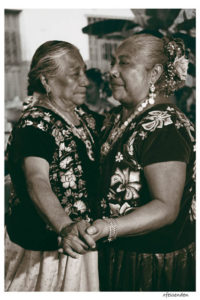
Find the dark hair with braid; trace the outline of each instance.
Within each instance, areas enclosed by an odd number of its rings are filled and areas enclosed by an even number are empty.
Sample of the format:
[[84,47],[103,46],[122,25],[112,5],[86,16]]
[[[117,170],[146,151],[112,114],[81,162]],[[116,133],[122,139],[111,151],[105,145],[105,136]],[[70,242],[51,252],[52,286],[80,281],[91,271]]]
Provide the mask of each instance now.
[[176,63],[178,59],[182,57],[185,59],[185,47],[183,42],[181,39],[165,38],[160,38],[150,34],[136,34],[123,41],[122,44],[118,47],[122,47],[126,45],[129,47],[130,53],[133,51],[137,51],[144,54],[143,57],[144,63],[147,70],[151,70],[155,64],[162,64],[163,68],[163,72],[158,80],[155,85],[158,92],[165,95],[170,95],[183,86],[185,82],[185,78],[183,79],[178,72]]
[[28,88],[27,88],[29,96],[33,95],[34,91],[42,94],[46,94],[46,91],[42,84],[40,79],[41,75],[48,77],[55,77],[60,68],[59,58],[66,54],[72,54],[76,53],[81,57],[78,49],[73,45],[64,41],[60,41],[55,40],[51,41],[48,41],[41,45],[36,51],[32,59],[30,70],[28,74]]

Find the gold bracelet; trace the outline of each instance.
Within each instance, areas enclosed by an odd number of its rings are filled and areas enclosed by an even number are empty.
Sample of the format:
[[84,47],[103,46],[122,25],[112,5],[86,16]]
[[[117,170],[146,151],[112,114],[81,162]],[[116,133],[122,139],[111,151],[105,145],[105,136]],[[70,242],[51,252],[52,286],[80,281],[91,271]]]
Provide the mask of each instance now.
[[105,220],[109,226],[109,231],[108,240],[107,238],[108,242],[110,242],[116,239],[117,235],[117,223],[115,219],[113,218],[105,218]]

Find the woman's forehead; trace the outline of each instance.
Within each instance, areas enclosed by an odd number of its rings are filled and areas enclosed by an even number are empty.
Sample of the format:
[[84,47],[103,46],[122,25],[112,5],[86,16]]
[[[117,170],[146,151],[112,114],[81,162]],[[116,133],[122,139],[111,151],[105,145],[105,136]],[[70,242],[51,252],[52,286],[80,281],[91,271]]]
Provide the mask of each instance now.
[[84,66],[84,62],[81,56],[78,52],[73,52],[75,53],[67,53],[60,57],[59,62],[62,67],[63,64],[66,68],[67,67],[71,68],[78,65],[83,66]]
[[116,53],[117,57],[118,56],[122,54],[124,55],[131,56],[137,55],[138,51],[136,48],[136,44],[135,46],[134,44],[129,42],[126,42],[122,44],[117,48]]

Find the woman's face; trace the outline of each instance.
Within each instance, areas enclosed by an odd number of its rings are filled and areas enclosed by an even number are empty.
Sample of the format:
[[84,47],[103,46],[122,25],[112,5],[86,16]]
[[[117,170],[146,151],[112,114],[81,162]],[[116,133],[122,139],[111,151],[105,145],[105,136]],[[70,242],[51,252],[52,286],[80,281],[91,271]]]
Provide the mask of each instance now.
[[111,65],[112,65],[110,73],[111,77],[111,82],[110,82],[112,90],[113,96],[116,100],[120,101],[123,105],[129,107],[133,107],[139,102],[147,97],[149,90],[150,77],[150,73],[145,69],[144,60],[142,53],[138,52],[131,47],[127,44],[122,44],[117,50],[115,56]]
[[58,72],[55,77],[48,79],[48,85],[50,86],[53,99],[57,99],[68,105],[81,105],[85,100],[86,92],[86,88],[88,84],[88,81],[85,74],[85,65],[81,57],[78,53],[74,53],[70,55],[68,54],[62,56],[59,60],[60,68]]

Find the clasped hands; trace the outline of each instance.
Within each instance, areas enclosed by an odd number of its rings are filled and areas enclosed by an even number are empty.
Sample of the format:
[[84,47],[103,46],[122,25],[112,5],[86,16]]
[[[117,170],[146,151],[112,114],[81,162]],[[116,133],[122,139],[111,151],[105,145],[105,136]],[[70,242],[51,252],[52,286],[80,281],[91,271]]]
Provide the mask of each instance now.
[[79,254],[84,254],[88,251],[94,250],[96,247],[96,241],[97,241],[102,238],[107,236],[109,230],[107,226],[105,221],[101,219],[97,219],[92,225],[86,221],[84,220],[74,223],[72,223],[64,228],[61,232],[59,239],[59,252],[70,256],[73,258],[78,258]]

